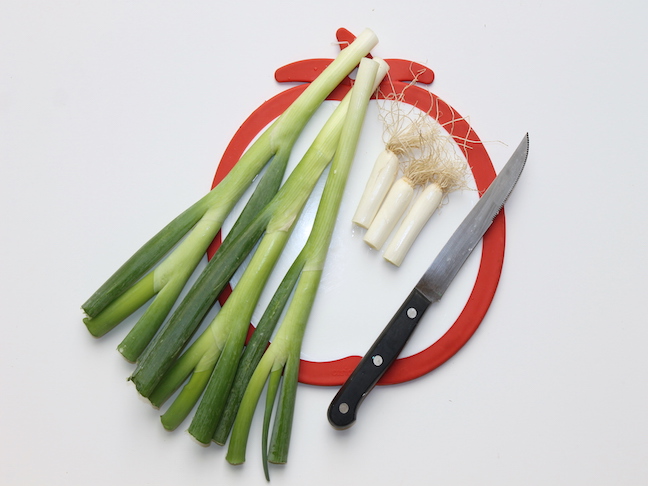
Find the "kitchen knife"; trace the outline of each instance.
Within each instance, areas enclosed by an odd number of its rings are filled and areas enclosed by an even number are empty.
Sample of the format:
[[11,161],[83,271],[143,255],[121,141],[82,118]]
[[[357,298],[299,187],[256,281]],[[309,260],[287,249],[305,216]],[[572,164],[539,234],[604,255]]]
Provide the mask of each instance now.
[[529,138],[527,133],[507,163],[443,248],[411,292],[405,301],[335,396],[328,409],[328,420],[335,429],[346,429],[355,422],[358,408],[364,399],[398,356],[426,310],[432,304],[439,301],[454,278],[503,206],[514,187],[523,169],[527,159]]

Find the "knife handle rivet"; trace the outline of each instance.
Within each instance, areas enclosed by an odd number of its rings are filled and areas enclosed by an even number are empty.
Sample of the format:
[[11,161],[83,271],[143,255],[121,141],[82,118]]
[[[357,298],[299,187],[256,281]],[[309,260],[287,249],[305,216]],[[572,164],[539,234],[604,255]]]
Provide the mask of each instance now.
[[372,361],[375,366],[378,367],[382,365],[383,363],[383,357],[380,355],[376,355],[372,357]]
[[407,315],[410,319],[414,319],[417,315],[417,312],[415,308],[411,307],[408,309],[407,310]]
[[344,402],[340,404],[338,408],[340,413],[344,414],[348,413],[349,409],[349,405],[346,403]]

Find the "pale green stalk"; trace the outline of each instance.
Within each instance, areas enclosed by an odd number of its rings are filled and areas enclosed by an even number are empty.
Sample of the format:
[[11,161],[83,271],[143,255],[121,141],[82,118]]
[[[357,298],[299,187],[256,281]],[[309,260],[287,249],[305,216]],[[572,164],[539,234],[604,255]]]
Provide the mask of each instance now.
[[[264,429],[264,468],[268,477],[267,462],[285,463],[287,459],[294,409],[301,349],[305,329],[316,295],[349,172],[355,153],[369,100],[376,86],[375,79],[381,80],[386,73],[386,62],[379,60],[362,59],[355,84],[347,116],[339,143],[317,212],[311,233],[298,259],[304,262],[297,286],[285,316],[273,340],[253,373],[242,400],[234,425],[226,459],[233,464],[244,463],[247,440],[255,408],[268,377],[272,376],[264,427],[269,427],[272,404],[278,388],[277,376],[282,369],[284,375],[270,444],[266,444],[268,433]],[[383,69],[378,75],[379,67]]]

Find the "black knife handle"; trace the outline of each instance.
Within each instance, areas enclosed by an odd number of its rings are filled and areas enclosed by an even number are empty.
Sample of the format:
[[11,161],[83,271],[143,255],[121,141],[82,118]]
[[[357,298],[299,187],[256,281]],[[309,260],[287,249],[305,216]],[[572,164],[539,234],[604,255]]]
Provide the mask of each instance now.
[[365,355],[340,389],[330,405],[328,411],[328,420],[335,429],[346,429],[355,423],[358,408],[366,396],[373,388],[389,367],[397,358],[430,303],[428,299],[416,289],[414,289]]

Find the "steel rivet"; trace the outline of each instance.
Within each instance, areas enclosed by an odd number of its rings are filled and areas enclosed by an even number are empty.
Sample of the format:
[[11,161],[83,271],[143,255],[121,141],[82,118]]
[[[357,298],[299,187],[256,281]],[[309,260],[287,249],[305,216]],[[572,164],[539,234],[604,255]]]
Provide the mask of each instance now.
[[414,319],[417,315],[417,312],[415,308],[412,307],[407,310],[407,315],[410,319]]

